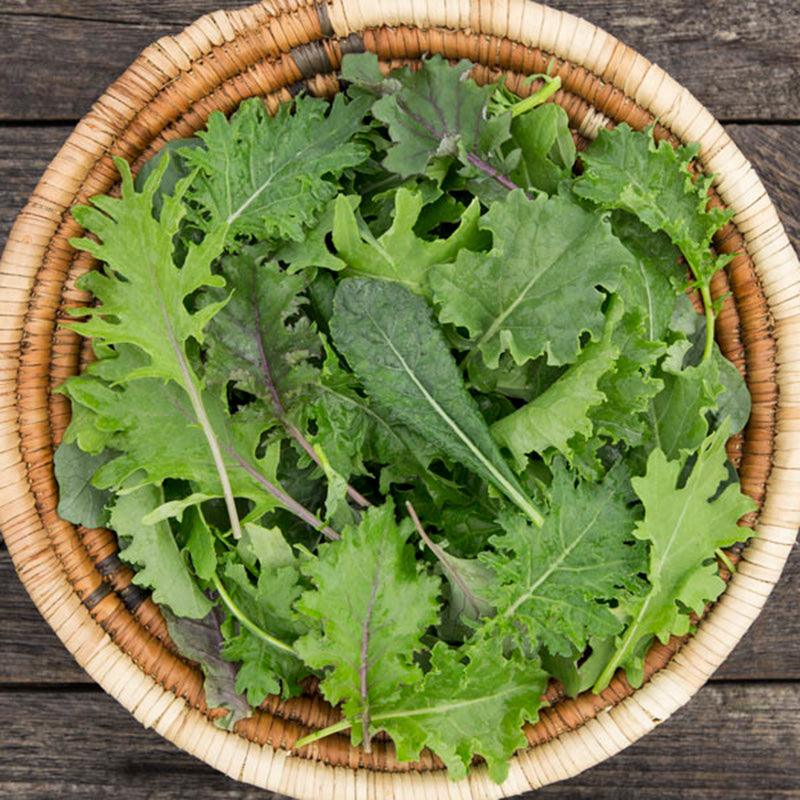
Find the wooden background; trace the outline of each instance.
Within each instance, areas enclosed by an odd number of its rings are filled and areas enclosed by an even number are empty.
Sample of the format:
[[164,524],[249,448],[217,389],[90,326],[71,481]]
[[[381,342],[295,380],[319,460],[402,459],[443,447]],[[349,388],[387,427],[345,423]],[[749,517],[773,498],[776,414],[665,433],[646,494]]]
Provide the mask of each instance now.
[[[24,591],[0,541],[0,797],[21,800],[121,797],[166,800],[190,797],[281,799],[276,795],[238,785],[145,730],[85,675],[39,616]],[[634,747],[577,778],[537,792],[535,798],[573,800],[750,800],[754,798],[800,798],[800,554],[794,554],[764,613],[711,683],[685,708]],[[668,0],[664,3],[615,0],[556,0],[552,5],[589,18],[654,60],[695,93],[722,122],[761,174],[797,247],[800,227],[800,3],[795,0]],[[91,103],[152,39],[177,30],[225,0],[0,0],[0,242],[48,162]]]

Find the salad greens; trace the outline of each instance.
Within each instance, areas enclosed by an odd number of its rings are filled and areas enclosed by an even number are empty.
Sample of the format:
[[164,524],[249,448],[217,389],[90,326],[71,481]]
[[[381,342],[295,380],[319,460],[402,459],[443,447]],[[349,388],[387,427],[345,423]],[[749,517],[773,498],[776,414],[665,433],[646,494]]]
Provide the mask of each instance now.
[[[569,694],[605,688],[620,668],[639,686],[649,644],[692,631],[693,617],[724,590],[716,555],[746,535],[736,523],[756,505],[740,491],[724,445],[749,419],[749,395],[741,377],[715,345],[710,280],[729,258],[713,254],[710,241],[729,215],[707,205],[708,178],[691,174],[696,147],[677,148],[620,124],[578,155],[565,112],[549,100],[559,81],[542,75],[543,88],[521,101],[504,86],[477,86],[465,61],[452,66],[439,56],[384,76],[374,55],[346,56],[341,73],[349,88],[332,102],[300,95],[271,118],[260,99],[247,100],[228,119],[216,112],[196,138],[173,143],[134,176],[120,158],[121,193],[73,210],[88,235],[72,242],[103,263],[80,281],[95,299],[67,325],[92,341],[96,360],[58,389],[70,398],[74,415],[55,457],[62,517],[87,526],[107,525],[118,534],[122,556],[162,608],[175,646],[204,671],[208,703],[226,710],[219,723],[231,727],[272,695],[297,696],[314,676],[325,699],[341,708],[342,721],[297,742],[296,747],[344,730],[368,752],[376,732],[389,734],[402,761],[430,747],[459,779],[480,756],[497,782],[506,778],[509,757],[527,742],[521,726],[536,719],[549,678],[559,679]],[[685,290],[696,290],[705,313],[697,314]]]

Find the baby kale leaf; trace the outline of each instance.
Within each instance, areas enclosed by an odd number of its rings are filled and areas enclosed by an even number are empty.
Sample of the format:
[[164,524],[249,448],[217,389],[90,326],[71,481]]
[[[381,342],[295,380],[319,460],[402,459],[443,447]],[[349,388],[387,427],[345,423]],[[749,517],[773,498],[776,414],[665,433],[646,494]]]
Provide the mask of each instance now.
[[390,702],[406,685],[419,683],[421,670],[414,660],[414,653],[423,649],[420,640],[426,629],[438,620],[439,581],[424,573],[406,542],[413,527],[409,519],[397,525],[393,504],[389,501],[383,505],[367,509],[358,527],[345,528],[341,541],[320,546],[318,558],[306,563],[303,570],[316,588],[303,594],[297,606],[312,629],[296,643],[296,650],[310,667],[327,670],[320,687],[326,699],[333,704],[342,703],[342,710],[352,725],[352,743],[369,742],[371,708],[373,704]]
[[311,225],[325,205],[338,191],[337,179],[343,171],[364,161],[369,156],[369,148],[353,139],[364,129],[363,118],[369,104],[366,98],[349,101],[344,95],[338,95],[332,105],[321,99],[305,96],[298,97],[293,104],[283,104],[274,116],[270,116],[261,99],[246,100],[228,120],[220,111],[211,113],[206,131],[198,133],[206,147],[186,148],[180,152],[187,166],[196,172],[188,195],[194,206],[193,221],[204,232],[220,231],[229,249],[236,249],[243,238],[302,240],[304,227]]
[[592,339],[599,340],[604,324],[602,307],[605,297],[599,286],[612,290],[618,286],[624,269],[634,267],[634,258],[612,233],[609,223],[602,216],[586,210],[568,196],[528,198],[521,192],[512,192],[504,202],[494,203],[483,218],[482,227],[492,233],[493,246],[488,254],[463,251],[453,265],[445,265],[430,273],[434,299],[441,306],[440,321],[468,329],[472,350],[480,352],[488,366],[497,367],[501,353],[508,351],[519,365],[546,352],[550,364],[566,364],[575,361],[580,351],[580,334],[589,332]]
[[647,573],[650,586],[647,592],[631,599],[625,607],[629,617],[627,628],[617,639],[615,650],[595,685],[596,692],[608,685],[618,667],[624,668],[631,684],[640,686],[642,679],[644,644],[655,636],[665,644],[671,635],[685,635],[691,628],[690,612],[702,613],[706,603],[716,599],[725,588],[714,555],[716,550],[746,538],[748,532],[737,525],[740,517],[757,507],[751,499],[740,492],[738,482],[730,482],[725,445],[731,429],[727,420],[718,430],[705,439],[693,460],[688,477],[681,480],[689,466],[687,455],[670,461],[661,449],[655,449],[649,456],[645,476],[633,478],[633,487],[644,506],[644,519],[638,523],[635,532],[637,538],[650,544]]
[[366,389],[371,399],[389,420],[413,431],[436,447],[442,455],[467,466],[493,484],[538,524],[541,517],[504,459],[473,399],[467,391],[445,340],[426,302],[399,284],[367,279],[345,279],[338,286],[335,301],[335,313],[330,325],[334,342]]

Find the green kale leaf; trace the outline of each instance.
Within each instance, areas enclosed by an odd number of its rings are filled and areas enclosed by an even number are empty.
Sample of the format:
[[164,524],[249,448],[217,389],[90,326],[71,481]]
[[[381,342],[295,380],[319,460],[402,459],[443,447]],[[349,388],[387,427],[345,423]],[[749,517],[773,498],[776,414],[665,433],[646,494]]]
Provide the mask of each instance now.
[[462,249],[474,250],[480,246],[484,237],[478,230],[480,203],[475,199],[466,209],[458,227],[449,237],[426,240],[419,237],[414,230],[424,203],[421,193],[401,187],[394,195],[394,216],[390,228],[378,237],[374,236],[367,225],[358,219],[348,198],[340,195],[335,202],[333,229],[333,244],[339,258],[347,265],[344,274],[381,278],[399,282],[419,294],[428,294],[428,272],[439,264],[452,262]]
[[252,236],[260,240],[283,239],[302,240],[304,228],[312,224],[326,204],[338,191],[337,179],[343,171],[364,161],[369,154],[368,148],[353,139],[364,130],[363,119],[369,103],[365,98],[351,101],[339,94],[331,105],[321,99],[305,96],[298,97],[292,106],[284,103],[273,117],[269,115],[261,98],[246,100],[228,120],[220,111],[211,114],[206,131],[198,133],[206,147],[183,149],[181,154],[186,164],[194,173],[189,194],[194,210],[192,220],[202,231],[222,236],[227,247],[235,250],[238,241]]
[[570,460],[573,453],[568,442],[578,434],[588,438],[594,429],[588,411],[606,400],[606,395],[597,387],[601,377],[613,369],[620,351],[613,343],[613,334],[622,313],[621,303],[612,301],[602,338],[599,342],[589,342],[572,365],[546,390],[528,403],[492,425],[491,430],[496,440],[511,452],[518,469],[523,470],[527,462],[526,454],[534,451],[542,455],[558,452]]
[[493,484],[538,524],[541,517],[505,461],[474,401],[465,388],[453,358],[426,302],[398,284],[366,279],[343,279],[337,290],[331,329],[335,343],[367,390],[371,398],[390,421],[408,428],[437,447],[441,453],[456,462],[464,464]]
[[[644,519],[638,523],[635,532],[637,538],[651,545],[647,573],[650,586],[648,592],[632,598],[624,607],[629,617],[627,628],[617,639],[614,652],[595,684],[595,691],[600,691],[609,683],[618,667],[624,668],[631,683],[637,687],[642,681],[644,644],[655,636],[665,644],[671,635],[685,635],[691,628],[690,612],[702,613],[707,602],[715,600],[725,588],[714,557],[716,549],[729,546],[747,537],[747,532],[736,524],[741,517],[757,506],[752,500],[741,493],[737,482],[730,482],[725,446],[730,430],[727,420],[718,430],[705,439],[691,463],[686,455],[670,461],[661,449],[655,449],[650,455],[645,476],[633,478],[633,487],[644,506]],[[688,477],[681,479],[690,467]]]
[[508,775],[508,762],[515,751],[526,746],[527,741],[521,729],[523,723],[536,721],[548,677],[536,661],[504,657],[498,642],[482,641],[454,650],[441,642],[435,645],[430,655],[430,669],[419,684],[402,687],[399,696],[390,703],[382,702],[375,705],[373,720],[375,727],[389,733],[396,746],[398,759],[402,761],[417,760],[423,747],[428,747],[444,761],[452,780],[464,779],[475,754],[486,759],[491,779],[501,783]]
[[168,521],[164,520],[147,525],[142,520],[164,502],[163,490],[152,486],[142,486],[135,491],[121,495],[112,508],[109,523],[120,538],[121,546],[120,555],[122,559],[138,568],[133,580],[136,585],[152,588],[154,602],[167,605],[176,616],[202,620],[211,610],[213,605],[202,591],[193,577],[180,551]]
[[420,682],[422,672],[414,660],[414,653],[423,649],[420,640],[426,629],[438,620],[439,581],[421,570],[407,541],[412,528],[410,520],[397,525],[393,503],[389,502],[366,511],[359,526],[344,529],[342,541],[320,545],[318,557],[305,563],[303,571],[316,587],[301,596],[296,608],[308,619],[311,630],[296,643],[296,649],[306,664],[316,669],[327,670],[319,686],[325,697],[332,704],[342,703],[343,714],[352,722],[352,743],[369,742],[372,704],[391,702],[406,685]]
[[622,279],[623,269],[635,267],[634,258],[612,233],[609,223],[600,215],[586,210],[568,196],[540,197],[532,201],[519,191],[510,193],[505,201],[492,204],[481,225],[492,233],[493,246],[488,255],[463,251],[454,265],[445,265],[430,273],[434,299],[440,305],[439,320],[468,329],[472,351],[481,353],[488,367],[497,367],[501,353],[508,351],[519,365],[546,352],[550,364],[574,363],[580,351],[580,335],[587,331],[594,340],[600,339],[604,323],[602,308],[605,296],[598,286],[614,291]]
[[609,606],[608,601],[617,601],[641,590],[641,580],[637,575],[646,568],[646,548],[632,537],[637,514],[630,508],[627,475],[619,467],[611,471],[602,483],[576,482],[561,462],[555,462],[550,507],[541,531],[537,531],[518,515],[507,511],[499,519],[506,532],[491,539],[494,551],[487,551],[479,557],[495,572],[496,580],[484,593],[497,609],[497,615],[486,623],[484,633],[500,630],[515,638],[523,631],[526,640],[536,645],[543,645],[551,654],[568,656],[574,649],[582,652],[591,636],[609,636],[620,632],[622,624]]

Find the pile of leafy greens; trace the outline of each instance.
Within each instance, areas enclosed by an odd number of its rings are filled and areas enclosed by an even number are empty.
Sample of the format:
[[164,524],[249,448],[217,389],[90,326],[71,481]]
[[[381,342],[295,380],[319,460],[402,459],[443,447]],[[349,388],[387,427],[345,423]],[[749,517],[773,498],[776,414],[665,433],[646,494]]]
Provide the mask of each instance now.
[[374,55],[348,55],[341,70],[349,89],[331,101],[301,95],[271,118],[258,98],[244,102],[229,119],[217,112],[197,138],[170,143],[136,177],[120,159],[121,197],[97,197],[73,213],[90,235],[72,242],[104,265],[80,280],[95,299],[68,326],[92,340],[96,361],[59,389],[72,400],[73,417],[55,459],[62,517],[87,526],[113,528],[136,579],[163,608],[175,645],[204,669],[208,704],[226,708],[229,727],[273,695],[296,696],[314,675],[325,698],[341,708],[343,721],[298,743],[346,730],[367,750],[379,730],[391,736],[400,760],[416,759],[425,746],[441,757],[453,778],[462,778],[477,755],[500,782],[513,752],[526,743],[522,724],[536,720],[548,680],[555,676],[570,694],[603,690],[619,668],[638,686],[649,644],[691,631],[694,617],[724,589],[717,558],[744,535],[736,522],[755,505],[741,493],[724,444],[749,418],[749,396],[741,377],[714,343],[710,279],[725,263],[710,242],[729,215],[707,206],[708,178],[692,177],[693,146],[679,149],[622,125],[602,133],[578,158],[565,111],[547,100],[559,83],[544,75],[541,90],[521,101],[501,86],[479,86],[467,76],[471,65],[435,59],[383,76]]

